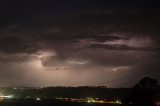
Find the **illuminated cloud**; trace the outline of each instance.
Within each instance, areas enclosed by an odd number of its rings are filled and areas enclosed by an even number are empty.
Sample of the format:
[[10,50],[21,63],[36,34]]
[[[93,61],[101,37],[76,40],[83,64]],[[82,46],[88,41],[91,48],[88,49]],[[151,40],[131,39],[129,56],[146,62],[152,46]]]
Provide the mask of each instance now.
[[110,72],[123,71],[131,69],[130,68],[130,66],[120,66],[118,67],[103,67],[105,73],[106,72]]
[[[125,6],[123,2],[107,1],[98,1],[93,0],[91,4],[89,1],[77,1],[63,3],[59,1],[47,1],[47,2],[40,0],[37,2],[23,1],[14,1],[8,0],[7,2],[3,0],[0,4],[0,11],[2,16],[0,20],[0,78],[3,84],[10,85],[42,86],[57,86],[59,85],[64,86],[99,85],[105,83],[112,87],[131,86],[142,77],[147,76],[151,76],[159,81],[160,59],[160,31],[159,26],[160,22],[159,7],[156,2],[146,3],[135,0],[129,2],[125,2]],[[125,83],[130,82],[128,85]]]
[[83,60],[68,60],[67,63],[71,64],[84,65],[89,63],[89,61]]

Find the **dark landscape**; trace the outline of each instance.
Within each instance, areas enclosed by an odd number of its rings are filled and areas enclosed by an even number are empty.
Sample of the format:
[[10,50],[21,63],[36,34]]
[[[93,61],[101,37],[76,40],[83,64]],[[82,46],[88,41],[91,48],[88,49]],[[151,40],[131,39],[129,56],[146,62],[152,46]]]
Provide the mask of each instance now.
[[87,106],[91,105],[96,106],[108,106],[106,105],[113,106],[117,106],[124,105],[129,106],[127,105],[136,106],[140,105],[143,106],[158,106],[159,104],[160,90],[160,86],[157,85],[157,81],[151,78],[147,77],[145,77],[137,84],[132,88],[108,88],[104,86],[95,87],[91,86],[71,87],[46,87],[42,88],[38,87],[37,88],[33,87],[14,87],[16,88],[8,87],[0,88],[1,93],[4,93],[0,95],[0,104],[6,106],[11,105],[18,106],[25,105],[23,106],[32,105],[41,106],[46,105],[53,106],[51,105],[70,106]]
[[160,0],[0,0],[0,106],[160,106]]

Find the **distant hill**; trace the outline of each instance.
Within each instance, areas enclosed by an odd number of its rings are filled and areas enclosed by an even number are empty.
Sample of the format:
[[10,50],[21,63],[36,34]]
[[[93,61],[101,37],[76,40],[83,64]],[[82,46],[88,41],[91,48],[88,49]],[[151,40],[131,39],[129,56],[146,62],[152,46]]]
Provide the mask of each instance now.
[[76,98],[91,97],[104,98],[109,99],[124,98],[128,97],[131,91],[131,88],[115,88],[97,87],[92,87],[86,86],[84,87],[51,87],[41,88],[23,87],[16,88],[6,87],[0,88],[0,91],[7,95],[8,94],[12,94],[17,97],[37,96],[44,97],[70,97]]

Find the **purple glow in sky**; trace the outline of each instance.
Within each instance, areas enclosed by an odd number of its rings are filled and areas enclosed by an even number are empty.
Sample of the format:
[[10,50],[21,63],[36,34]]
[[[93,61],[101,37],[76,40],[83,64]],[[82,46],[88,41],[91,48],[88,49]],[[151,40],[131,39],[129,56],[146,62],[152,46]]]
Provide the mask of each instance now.
[[160,35],[160,20],[159,22],[160,16],[159,14],[160,10],[158,3],[152,1],[148,1],[141,2],[137,0],[121,2],[123,0],[103,1],[90,0],[85,1],[81,0],[75,1],[73,0],[65,2],[44,0],[40,0],[37,2],[30,1],[10,0],[7,1],[3,0],[0,3],[0,13],[1,11],[0,26],[0,86],[76,86],[100,86],[123,87],[131,87],[141,79],[146,76],[152,77],[160,81]]

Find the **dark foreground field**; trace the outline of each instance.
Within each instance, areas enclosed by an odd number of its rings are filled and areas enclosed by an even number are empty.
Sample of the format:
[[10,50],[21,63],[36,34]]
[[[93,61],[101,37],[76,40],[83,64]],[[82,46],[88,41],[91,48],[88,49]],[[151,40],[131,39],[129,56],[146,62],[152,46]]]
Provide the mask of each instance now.
[[58,101],[54,100],[55,101],[51,100],[42,100],[38,101],[30,100],[26,100],[22,99],[24,100],[14,100],[0,101],[0,106],[122,106],[117,104],[112,104],[98,103],[87,103],[73,102]]
[[[115,104],[110,104],[96,103],[85,103],[71,102],[67,102],[53,101],[55,102],[51,101],[12,101],[2,102],[1,100],[0,105],[1,106],[140,106],[138,105],[129,105]],[[141,106],[143,106],[142,104]]]

